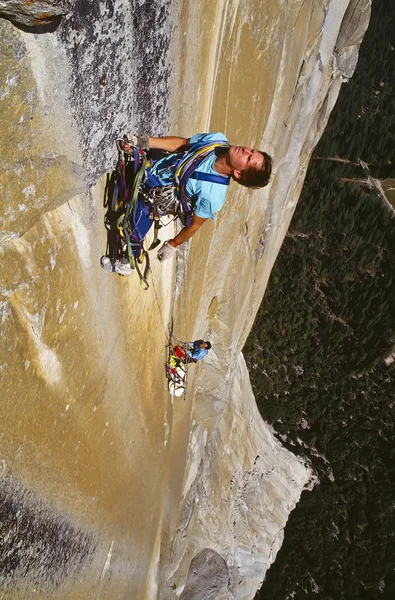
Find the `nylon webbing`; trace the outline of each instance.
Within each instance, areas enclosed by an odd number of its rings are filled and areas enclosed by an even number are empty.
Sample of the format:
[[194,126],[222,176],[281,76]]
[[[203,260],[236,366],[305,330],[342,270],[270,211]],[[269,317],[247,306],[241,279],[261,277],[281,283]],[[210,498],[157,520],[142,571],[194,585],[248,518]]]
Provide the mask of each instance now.
[[194,179],[204,181],[221,184],[225,185],[229,185],[230,177],[225,176],[218,174],[214,174],[198,171],[194,171],[189,177]]
[[185,215],[185,225],[190,227],[192,216],[192,209],[190,203],[190,199],[186,191],[186,184],[188,179],[196,170],[206,157],[207,157],[218,147],[230,147],[229,143],[222,140],[215,141],[215,140],[208,144],[207,143],[194,145],[183,157],[178,164],[175,174],[175,180],[176,186]]

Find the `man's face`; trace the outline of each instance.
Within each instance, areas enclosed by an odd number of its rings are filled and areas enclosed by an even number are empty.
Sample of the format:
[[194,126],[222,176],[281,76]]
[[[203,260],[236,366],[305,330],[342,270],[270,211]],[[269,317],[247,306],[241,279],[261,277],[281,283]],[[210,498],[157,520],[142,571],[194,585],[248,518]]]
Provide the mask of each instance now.
[[236,177],[238,177],[237,172],[240,172],[251,169],[261,170],[264,166],[264,156],[257,150],[247,147],[237,146],[231,145],[228,152],[230,166],[231,165],[233,167]]

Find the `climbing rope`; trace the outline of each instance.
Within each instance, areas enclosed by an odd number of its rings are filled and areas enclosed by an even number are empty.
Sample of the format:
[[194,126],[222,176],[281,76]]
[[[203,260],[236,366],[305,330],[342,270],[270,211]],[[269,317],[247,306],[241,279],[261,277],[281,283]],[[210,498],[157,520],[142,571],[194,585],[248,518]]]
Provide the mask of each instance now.
[[153,289],[155,299],[158,309],[160,315],[161,323],[166,335],[167,335],[167,328],[164,321],[163,315],[160,304],[159,297],[156,287],[155,280],[153,273],[151,272],[152,289]]

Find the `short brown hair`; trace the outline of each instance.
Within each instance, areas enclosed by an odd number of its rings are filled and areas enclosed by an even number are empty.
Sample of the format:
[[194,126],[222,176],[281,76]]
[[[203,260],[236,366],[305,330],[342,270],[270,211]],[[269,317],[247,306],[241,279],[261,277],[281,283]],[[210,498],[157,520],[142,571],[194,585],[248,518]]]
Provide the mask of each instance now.
[[242,175],[240,179],[235,179],[238,183],[248,188],[261,188],[267,185],[270,179],[272,167],[272,159],[270,155],[263,151],[259,151],[262,156],[264,157],[264,161],[262,169],[251,168],[242,172]]

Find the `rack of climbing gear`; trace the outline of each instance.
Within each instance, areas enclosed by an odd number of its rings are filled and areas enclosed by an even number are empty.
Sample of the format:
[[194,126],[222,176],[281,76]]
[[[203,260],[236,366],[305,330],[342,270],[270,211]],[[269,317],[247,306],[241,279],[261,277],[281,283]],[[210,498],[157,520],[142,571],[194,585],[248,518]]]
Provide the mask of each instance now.
[[186,344],[175,339],[173,333],[173,327],[171,322],[168,326],[168,357],[165,363],[165,371],[168,382],[168,387],[169,391],[172,396],[180,397],[186,394],[187,380],[187,365],[174,352],[174,348],[178,345],[187,349],[187,344]]
[[128,259],[131,268],[135,269],[140,279],[140,283],[143,289],[148,289],[149,285],[147,279],[150,268],[150,264],[148,254],[143,245],[145,237],[152,224],[152,220],[141,193],[141,186],[144,179],[147,160],[145,152],[136,146],[131,146],[131,150],[127,152],[123,151],[117,140],[118,158],[115,168],[108,179],[106,190],[106,200],[107,212],[105,216],[105,225],[108,232],[108,244],[107,252],[112,264],[117,260],[123,260]]

